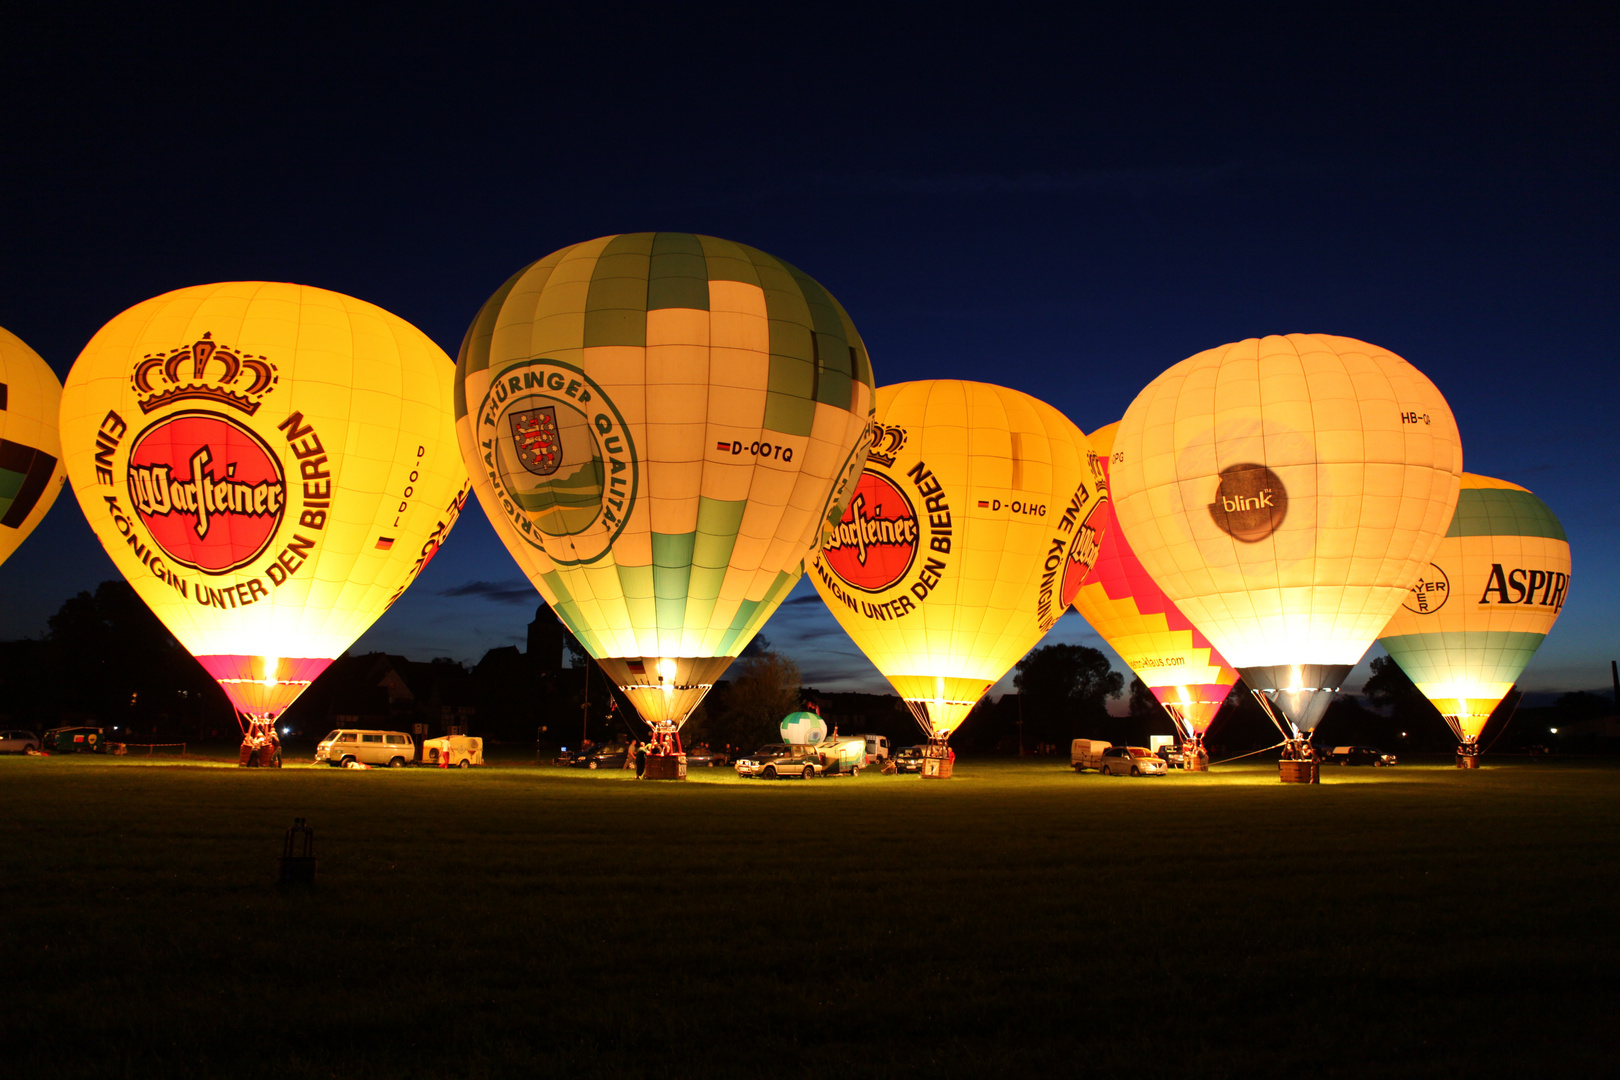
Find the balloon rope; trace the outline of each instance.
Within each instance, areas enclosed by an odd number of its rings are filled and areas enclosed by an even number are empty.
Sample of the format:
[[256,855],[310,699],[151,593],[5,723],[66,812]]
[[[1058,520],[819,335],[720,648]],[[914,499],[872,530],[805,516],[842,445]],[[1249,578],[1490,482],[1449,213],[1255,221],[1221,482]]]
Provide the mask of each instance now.
[[1269,751],[1285,746],[1292,740],[1285,740],[1276,744],[1248,753],[1219,761],[1209,762],[1210,766],[1226,763]]

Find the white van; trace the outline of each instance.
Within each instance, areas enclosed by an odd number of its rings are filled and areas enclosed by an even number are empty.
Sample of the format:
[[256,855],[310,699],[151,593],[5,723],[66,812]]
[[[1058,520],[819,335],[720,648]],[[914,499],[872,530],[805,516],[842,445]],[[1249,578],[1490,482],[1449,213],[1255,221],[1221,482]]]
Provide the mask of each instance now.
[[861,738],[865,740],[865,764],[872,767],[881,766],[889,757],[891,752],[889,738],[874,734],[850,735],[846,738]]
[[368,765],[385,765],[391,767],[403,767],[415,758],[415,747],[411,734],[394,731],[347,729],[336,729],[323,738],[316,749],[314,760],[317,764],[324,762],[334,766],[344,766],[352,762]]

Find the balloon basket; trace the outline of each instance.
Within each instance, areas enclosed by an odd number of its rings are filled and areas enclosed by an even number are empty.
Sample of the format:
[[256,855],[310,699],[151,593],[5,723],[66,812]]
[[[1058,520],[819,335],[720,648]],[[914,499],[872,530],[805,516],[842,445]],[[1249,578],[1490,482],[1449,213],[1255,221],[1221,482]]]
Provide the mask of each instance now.
[[1319,784],[1320,763],[1314,760],[1283,760],[1279,762],[1280,781],[1284,783],[1309,784]]
[[1185,754],[1183,764],[1184,771],[1191,772],[1203,772],[1209,770],[1209,758],[1207,752],[1200,748],[1193,752]]
[[252,742],[244,741],[239,748],[239,767],[254,768],[258,767],[281,768],[281,759],[278,747],[272,744],[256,745]]
[[952,777],[954,763],[950,758],[940,757],[924,757],[920,776],[925,779],[948,779]]
[[645,760],[644,779],[655,780],[685,780],[687,776],[687,760],[685,754],[647,754]]
[[1458,753],[1456,757],[1456,767],[1459,769],[1479,769],[1479,757],[1475,754],[1468,754]]

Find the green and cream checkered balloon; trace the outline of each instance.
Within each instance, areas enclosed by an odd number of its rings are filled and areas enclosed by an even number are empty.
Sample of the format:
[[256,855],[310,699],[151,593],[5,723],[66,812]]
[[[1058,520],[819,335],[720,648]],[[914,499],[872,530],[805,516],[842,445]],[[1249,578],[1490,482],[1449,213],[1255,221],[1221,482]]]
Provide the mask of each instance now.
[[793,266],[752,248],[702,235],[639,233],[605,237],[565,248],[519,271],[486,302],[463,341],[456,373],[457,428],[477,496],[508,548],[540,593],[652,725],[675,729],[786,596],[863,468],[874,393],[869,355],[846,312],[818,283]]

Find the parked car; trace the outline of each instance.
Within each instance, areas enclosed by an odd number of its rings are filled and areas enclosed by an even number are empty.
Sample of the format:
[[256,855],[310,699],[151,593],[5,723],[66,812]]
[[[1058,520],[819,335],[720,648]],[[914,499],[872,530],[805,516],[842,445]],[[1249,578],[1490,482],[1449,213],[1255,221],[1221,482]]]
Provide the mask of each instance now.
[[394,731],[351,729],[335,729],[322,739],[315,751],[314,760],[316,764],[325,763],[335,766],[347,766],[351,763],[373,766],[384,765],[395,768],[402,767],[416,758],[416,749],[412,736],[407,733]]
[[902,748],[894,753],[892,760],[897,773],[920,773],[923,767],[924,747],[919,745]]
[[1076,739],[1071,742],[1071,765],[1077,773],[1088,768],[1102,770],[1102,756],[1113,744],[1100,740]]
[[1161,745],[1154,750],[1155,754],[1163,760],[1169,768],[1185,768],[1186,756],[1178,741]]
[[21,730],[6,730],[0,732],[0,753],[13,753],[20,754],[39,749],[41,742],[40,736],[32,732]]
[[42,749],[55,754],[88,752],[93,753],[106,753],[105,729],[99,727],[79,726],[69,726],[50,730],[44,733]]
[[1371,765],[1375,767],[1384,767],[1396,765],[1397,755],[1382,752],[1376,748],[1367,746],[1337,746],[1325,755],[1323,760],[1328,763],[1354,765]]
[[1168,775],[1167,763],[1144,747],[1110,746],[1102,752],[1099,771],[1101,775],[1160,776]]
[[629,750],[625,744],[610,743],[598,745],[569,763],[575,767],[583,767],[591,770],[606,769],[624,769]]
[[825,758],[817,748],[812,746],[794,746],[785,754],[776,758],[764,765],[759,775],[764,779],[773,779],[795,777],[808,780],[824,774],[826,770]]
[[766,766],[790,752],[791,747],[784,743],[765,744],[755,751],[737,759],[734,767],[740,777],[760,777]]
[[688,768],[713,767],[726,764],[726,756],[724,752],[701,745],[685,749]]

